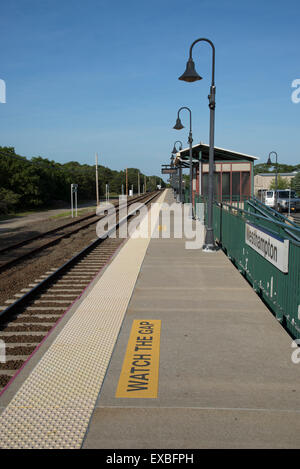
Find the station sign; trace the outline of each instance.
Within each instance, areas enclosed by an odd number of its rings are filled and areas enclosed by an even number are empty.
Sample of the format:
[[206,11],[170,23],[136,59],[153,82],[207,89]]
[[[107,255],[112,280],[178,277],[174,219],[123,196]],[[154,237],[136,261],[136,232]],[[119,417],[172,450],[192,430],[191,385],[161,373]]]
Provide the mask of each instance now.
[[246,223],[245,226],[245,242],[253,249],[282,272],[286,273],[288,272],[289,250],[289,240],[284,239],[271,233],[266,230],[259,228],[252,224]]
[[177,173],[177,169],[175,168],[162,168],[161,171],[162,174],[175,174]]

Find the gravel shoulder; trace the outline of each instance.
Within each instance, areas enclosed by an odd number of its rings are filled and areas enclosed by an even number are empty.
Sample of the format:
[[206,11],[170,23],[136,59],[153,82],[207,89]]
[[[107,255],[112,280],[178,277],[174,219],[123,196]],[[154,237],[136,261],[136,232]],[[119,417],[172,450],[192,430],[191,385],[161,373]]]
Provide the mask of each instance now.
[[91,208],[83,213],[82,216],[73,219],[70,217],[65,217],[54,219],[50,219],[50,217],[39,220],[33,221],[33,220],[24,225],[15,228],[3,229],[0,224],[0,244],[1,248],[17,243],[43,233],[49,230],[61,227],[67,223],[72,221],[79,220],[90,214],[96,213],[94,212],[96,211]]
[[89,229],[85,230],[67,238],[63,239],[56,245],[45,250],[31,258],[3,272],[0,276],[0,305],[2,306],[6,300],[12,298],[14,294],[19,292],[22,288],[28,287],[28,284],[38,278],[51,268],[57,268],[72,257],[91,241],[97,238],[96,231],[96,225],[92,225]]
[[[42,221],[47,223],[53,221],[57,223],[57,220],[50,220],[51,217],[62,214],[69,211],[68,207],[61,209],[55,209],[32,213],[28,215],[22,216],[0,221],[0,238],[7,236],[9,233],[13,233],[19,231],[31,230],[31,225],[35,225],[35,227],[40,226]],[[89,212],[95,211],[96,205],[92,204],[89,204],[78,206],[78,210],[82,209],[86,210],[85,214]],[[65,223],[66,219],[71,219],[71,217],[64,217],[62,219]],[[46,229],[43,230],[46,231]]]

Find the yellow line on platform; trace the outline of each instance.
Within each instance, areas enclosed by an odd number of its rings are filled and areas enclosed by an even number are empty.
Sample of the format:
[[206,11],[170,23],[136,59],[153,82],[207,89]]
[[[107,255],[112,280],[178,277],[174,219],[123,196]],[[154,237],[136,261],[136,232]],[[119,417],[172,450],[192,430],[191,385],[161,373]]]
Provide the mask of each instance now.
[[[0,416],[0,444],[2,448],[50,448],[55,449],[80,448],[110,361],[113,350],[150,240],[150,236],[146,238],[130,238],[94,285],[89,293],[78,306],[75,312]],[[158,221],[160,206],[166,195],[165,191],[151,210],[151,218]],[[141,222],[147,224],[147,215]]]
[[134,320],[133,323],[125,357],[116,394],[116,398],[157,398],[158,394],[159,361],[160,351],[160,340],[161,320],[155,320],[143,319],[141,320]]

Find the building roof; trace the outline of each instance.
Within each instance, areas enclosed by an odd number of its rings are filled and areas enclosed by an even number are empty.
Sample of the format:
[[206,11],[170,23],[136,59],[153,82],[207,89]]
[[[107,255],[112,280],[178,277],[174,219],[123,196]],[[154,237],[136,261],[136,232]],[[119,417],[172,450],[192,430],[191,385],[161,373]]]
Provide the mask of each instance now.
[[[214,157],[215,161],[234,160],[247,160],[252,162],[259,159],[258,157],[231,150],[226,149],[218,147],[214,147]],[[193,160],[194,158],[199,162],[199,154],[201,151],[201,160],[208,160],[209,154],[209,145],[201,142],[199,144],[193,145],[192,150],[193,148]],[[176,154],[176,158],[180,158],[183,160],[189,159],[189,147],[183,149]]]
[[[272,177],[275,177],[276,173],[274,172],[270,172],[268,173],[258,173],[254,176]],[[293,177],[297,175],[298,171],[294,171],[289,173],[284,173],[278,172],[277,174],[281,176],[284,176]]]

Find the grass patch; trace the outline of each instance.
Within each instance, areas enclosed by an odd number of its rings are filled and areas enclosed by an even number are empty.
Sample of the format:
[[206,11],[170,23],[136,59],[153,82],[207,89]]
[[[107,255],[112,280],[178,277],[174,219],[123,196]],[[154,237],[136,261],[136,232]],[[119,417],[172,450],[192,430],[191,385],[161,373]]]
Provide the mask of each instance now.
[[33,211],[21,212],[13,213],[5,215],[0,215],[0,221],[8,220],[14,218],[19,218],[27,216],[33,214],[37,212],[40,212],[40,210],[35,210],[37,211],[31,210]]
[[[44,208],[46,207],[33,209],[30,210],[17,212],[13,213],[5,214],[0,215],[0,221],[4,221],[9,220],[13,218],[20,218],[35,214],[36,213],[45,213],[45,219],[47,216],[47,212],[54,210],[60,210],[60,208],[56,208],[52,206],[51,206],[47,208]],[[67,217],[71,217],[71,210],[69,209],[59,214],[51,216],[47,219],[54,219]],[[79,209],[78,210],[78,217],[86,212],[91,212],[97,207],[92,205],[90,206]],[[90,204],[90,201],[86,202]],[[75,214],[75,209],[74,211],[74,216]]]
[[[60,213],[61,214],[52,215],[54,216],[49,217],[49,220],[64,218],[71,217],[71,210],[68,210],[68,211]],[[92,212],[92,209],[90,208],[86,208],[78,210],[77,215],[78,216],[84,215],[87,212]],[[75,216],[75,209],[74,211],[74,218]]]

